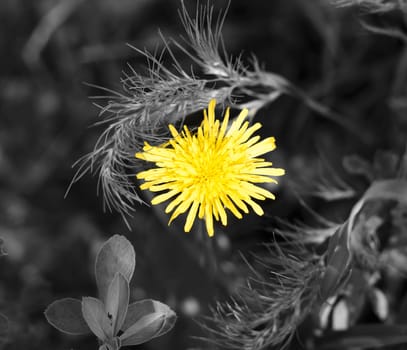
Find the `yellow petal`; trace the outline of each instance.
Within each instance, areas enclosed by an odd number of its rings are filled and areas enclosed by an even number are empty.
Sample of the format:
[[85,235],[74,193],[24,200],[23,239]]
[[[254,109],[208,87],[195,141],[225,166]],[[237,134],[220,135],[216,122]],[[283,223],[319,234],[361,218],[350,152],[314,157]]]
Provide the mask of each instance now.
[[191,229],[193,224],[196,217],[197,211],[199,206],[199,202],[195,201],[194,201],[190,210],[189,211],[184,228],[185,233],[186,232],[190,232]]
[[192,201],[189,199],[190,200],[186,200],[179,205],[175,210],[171,216],[169,222],[169,224],[177,217],[181,214],[183,214],[190,206]]
[[179,134],[176,128],[171,124],[168,125],[168,126],[172,136],[173,136],[174,139],[177,138],[177,137]]
[[227,133],[228,136],[231,135],[241,127],[241,126],[248,114],[248,109],[244,108],[240,113],[236,120],[233,122],[230,128]]
[[180,195],[171,202],[168,205],[165,209],[165,213],[169,213],[178,205],[183,201],[186,200],[186,194],[185,192],[181,192]]
[[277,176],[280,176],[285,175],[285,170],[280,168],[259,168],[253,171],[250,173],[260,175]]
[[256,157],[259,155],[261,155],[272,151],[276,148],[275,139],[274,137],[270,137],[268,138],[263,140],[254,145],[248,149],[248,152],[251,157]]
[[216,99],[211,99],[208,106],[208,121],[210,125],[214,123],[215,117]]
[[179,192],[179,191],[175,189],[168,192],[157,196],[152,199],[151,202],[154,206],[155,205],[159,204],[169,199],[175,195]]
[[205,211],[205,222],[208,235],[209,235],[211,238],[214,234],[213,217],[211,212],[208,206],[207,208],[206,206]]
[[252,208],[257,215],[262,216],[264,213],[263,209],[256,203],[250,199],[246,199],[248,200],[245,200]]
[[[225,195],[224,194],[221,198],[222,201],[226,208],[228,208],[237,218],[241,219],[242,217],[241,213],[240,213],[230,199]],[[244,203],[243,206],[245,207]],[[247,207],[246,208],[247,210]]]
[[146,160],[143,152],[137,152],[139,153],[135,153],[135,157],[139,159]]
[[217,210],[221,219],[221,223],[225,226],[227,225],[227,216],[225,211],[222,205],[220,200],[218,199],[216,199],[214,203]]

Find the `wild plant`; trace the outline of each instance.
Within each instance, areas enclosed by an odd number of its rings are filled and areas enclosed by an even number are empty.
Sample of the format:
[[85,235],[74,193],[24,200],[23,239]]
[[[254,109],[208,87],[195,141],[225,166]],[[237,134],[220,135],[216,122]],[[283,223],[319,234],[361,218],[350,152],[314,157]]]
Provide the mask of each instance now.
[[61,332],[72,335],[83,335],[93,333],[99,341],[99,350],[118,350],[122,347],[141,344],[170,331],[176,320],[176,315],[168,306],[155,300],[147,299],[130,303],[129,300],[130,296],[129,283],[135,270],[136,258],[134,249],[130,242],[123,236],[115,235],[104,243],[96,257],[95,268],[95,275],[99,294],[99,298],[89,297],[84,297],[80,300],[72,298],[66,298],[55,301],[45,310],[45,315],[49,323]]
[[[86,173],[97,174],[106,209],[119,211],[130,227],[129,219],[135,212],[137,203],[147,203],[138,190],[144,190],[147,198],[153,193],[159,193],[150,200],[153,205],[171,201],[164,210],[170,221],[186,213],[184,231],[189,233],[196,221],[204,222],[209,236],[216,236],[217,222],[227,227],[229,211],[239,218],[250,210],[261,216],[265,212],[257,202],[275,198],[267,186],[286,173],[283,168],[275,168],[265,155],[276,148],[273,136],[262,140],[254,133],[262,126],[258,123],[250,126],[253,118],[260,109],[285,94],[296,98],[317,113],[350,132],[355,132],[352,123],[345,121],[334,111],[320,103],[280,75],[264,70],[255,57],[249,65],[245,65],[240,57],[232,58],[227,55],[221,34],[226,12],[215,18],[212,7],[199,5],[194,18],[188,13],[185,4],[181,3],[180,17],[187,35],[182,42],[163,38],[164,52],[152,53],[133,48],[148,59],[148,75],[142,75],[132,68],[122,79],[123,92],[104,90],[112,94],[101,110],[102,122],[106,127],[92,151],[77,162],[78,170],[72,182],[78,182]],[[209,332],[205,340],[211,346],[232,349],[260,349],[289,346],[297,331],[308,349],[362,348],[405,343],[407,339],[405,327],[397,323],[397,311],[390,301],[395,297],[383,282],[400,281],[404,273],[407,253],[405,247],[405,217],[407,200],[406,157],[392,154],[394,171],[385,177],[373,172],[374,166],[356,156],[346,158],[343,165],[349,174],[366,176],[369,184],[360,192],[339,178],[318,184],[317,195],[331,201],[352,197],[354,201],[342,222],[333,223],[319,216],[320,225],[316,227],[281,220],[279,227],[267,224],[273,238],[265,244],[266,252],[252,255],[252,261],[244,258],[250,271],[244,278],[245,282],[228,301],[217,301],[210,316],[200,323]],[[102,309],[108,304],[87,299],[81,303],[83,316],[89,327],[108,349],[125,345],[126,336],[118,335],[120,327],[113,321],[110,333],[103,332],[87,319],[91,302]],[[359,5],[371,12],[385,12],[403,9],[403,1],[333,1],[338,6]],[[386,325],[379,322],[372,325],[359,324],[366,304],[370,305],[379,321],[389,320]],[[188,56],[198,67],[199,72],[187,71],[176,57],[174,48]],[[118,274],[110,277],[111,289],[122,290],[130,277]],[[217,104],[241,111],[235,115],[227,109],[222,120],[215,118]],[[198,126],[193,123],[191,114],[199,114],[203,120]],[[172,66],[165,65],[162,57],[171,57]],[[305,336],[301,332],[305,327],[310,331]],[[212,239],[201,234],[200,239]]]

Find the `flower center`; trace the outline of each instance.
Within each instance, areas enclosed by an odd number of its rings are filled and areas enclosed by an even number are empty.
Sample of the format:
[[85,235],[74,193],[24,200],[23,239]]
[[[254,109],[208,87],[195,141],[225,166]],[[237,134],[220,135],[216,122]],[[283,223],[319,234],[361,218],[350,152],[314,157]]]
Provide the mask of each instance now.
[[203,151],[200,155],[190,159],[191,169],[191,179],[194,184],[199,186],[200,190],[207,189],[211,189],[210,193],[217,192],[223,188],[234,171],[231,150],[225,150],[224,148],[223,152],[218,152],[215,150],[211,150]]

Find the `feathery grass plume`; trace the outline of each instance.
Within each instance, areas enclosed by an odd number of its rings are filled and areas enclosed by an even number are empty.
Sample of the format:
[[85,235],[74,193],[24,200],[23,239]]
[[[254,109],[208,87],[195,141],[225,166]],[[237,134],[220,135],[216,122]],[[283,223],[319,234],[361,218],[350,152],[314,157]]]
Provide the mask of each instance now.
[[338,200],[351,198],[356,195],[356,191],[343,177],[339,172],[321,152],[318,161],[314,163],[314,168],[316,168],[316,177],[315,181],[311,182],[309,180],[306,176],[300,175],[298,182],[292,182],[292,187],[301,195],[309,195],[320,198],[329,202]]
[[[407,14],[407,0],[331,0],[334,6],[341,7],[357,6],[363,14],[383,14],[392,11],[401,11],[404,15]],[[364,20],[360,20],[361,25],[367,30],[375,34],[387,36],[401,40],[403,43],[407,43],[407,36],[401,28],[384,25],[375,25]]]
[[209,103],[208,110],[204,110],[204,119],[196,133],[192,134],[186,125],[180,134],[171,123],[169,128],[173,138],[163,145],[153,146],[145,144],[143,151],[135,154],[136,158],[155,163],[156,167],[138,173],[136,178],[146,180],[140,187],[151,191],[160,193],[152,199],[151,204],[158,204],[172,199],[165,210],[166,214],[173,211],[169,224],[179,215],[188,211],[186,222],[184,227],[185,233],[190,231],[196,218],[205,219],[206,228],[209,236],[214,236],[214,227],[213,220],[220,221],[225,227],[227,224],[227,213],[225,208],[229,210],[238,218],[242,218],[241,211],[248,213],[250,206],[257,215],[264,215],[264,210],[252,199],[263,200],[276,198],[271,192],[257,185],[259,183],[278,183],[273,177],[285,175],[284,169],[272,167],[272,163],[258,157],[274,150],[276,146],[274,137],[269,137],[260,141],[260,136],[252,136],[262,126],[259,122],[249,127],[249,122],[245,120],[248,114],[248,109],[243,109],[235,121],[229,126],[229,109],[227,109],[222,124],[215,116],[216,99],[212,99]]
[[365,21],[360,20],[360,22],[363,27],[374,34],[387,36],[390,37],[401,40],[402,42],[406,44],[407,42],[407,35],[402,31],[404,30],[394,27],[390,27],[388,26],[382,27],[370,24]]
[[175,41],[174,44],[192,59],[196,63],[201,66],[206,74],[238,80],[245,69],[239,59],[235,61],[228,59],[221,32],[230,3],[230,1],[223,14],[220,12],[216,20],[214,28],[211,23],[214,23],[213,12],[213,7],[201,5],[196,7],[196,13],[194,19],[190,17],[187,11],[183,0],[181,2],[182,6],[179,15],[187,35],[184,39],[185,44],[192,49],[195,55],[190,53],[183,45]]
[[[99,176],[98,190],[102,192],[105,209],[116,210],[125,218],[134,212],[135,203],[143,201],[140,197],[134,184],[134,174],[144,167],[143,161],[133,156],[136,152],[140,152],[145,141],[154,146],[162,144],[171,138],[166,125],[173,124],[181,128],[187,116],[205,108],[212,98],[223,104],[227,101],[230,106],[238,109],[249,108],[251,118],[258,109],[271,102],[284,93],[299,98],[309,107],[325,117],[354,131],[355,127],[344,124],[336,114],[312,99],[281,76],[263,70],[254,58],[251,69],[244,66],[239,58],[232,59],[226,55],[221,35],[221,31],[225,18],[226,11],[215,19],[211,6],[198,6],[195,17],[190,16],[183,2],[181,2],[180,16],[186,32],[183,44],[174,40],[168,41],[163,38],[163,51],[159,54],[132,48],[146,57],[149,74],[143,75],[131,68],[122,79],[123,92],[117,92],[104,88],[99,88],[112,95],[106,96],[107,104],[101,108],[100,116],[104,119],[97,124],[108,125],[99,138],[93,150],[75,163],[77,170],[70,187],[88,173]],[[183,69],[170,46],[170,42],[179,50],[187,55],[203,70],[204,74],[199,78],[193,71],[188,72]],[[171,68],[166,67],[161,61],[165,54],[173,60]],[[246,97],[247,102],[241,103],[235,96]],[[262,93],[258,92],[258,86],[262,86]]]
[[267,245],[268,255],[255,255],[255,263],[250,266],[253,275],[247,280],[247,286],[240,289],[235,297],[229,302],[218,303],[212,310],[212,315],[203,326],[208,332],[208,336],[206,340],[224,348],[235,349],[259,350],[274,346],[284,347],[288,344],[296,329],[310,311],[318,297],[319,281],[324,268],[322,258],[312,254],[299,242],[274,242]]
[[[339,229],[342,224],[328,220],[315,212],[302,200],[300,200],[300,204],[311,214],[311,217],[317,222],[314,224],[308,224],[300,221],[296,222],[288,221],[281,218],[273,218],[273,222],[275,221],[277,226],[273,228],[273,231],[286,238],[300,241],[304,244],[309,245],[315,245],[317,246],[324,243],[328,239]],[[268,232],[269,229],[265,228]]]

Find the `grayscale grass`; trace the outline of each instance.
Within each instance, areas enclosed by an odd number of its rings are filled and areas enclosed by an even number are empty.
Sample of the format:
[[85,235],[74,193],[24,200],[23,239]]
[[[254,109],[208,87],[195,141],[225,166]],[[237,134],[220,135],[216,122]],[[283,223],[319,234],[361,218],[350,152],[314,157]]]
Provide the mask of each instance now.
[[300,243],[293,240],[280,242],[275,241],[267,246],[268,254],[254,255],[255,261],[252,265],[245,259],[253,274],[247,281],[247,285],[237,292],[237,296],[226,302],[218,303],[212,311],[213,316],[204,325],[210,336],[206,340],[213,343],[222,348],[256,350],[277,346],[283,348],[288,345],[297,328],[314,306],[318,297],[319,281],[324,269],[323,259],[311,253]]

